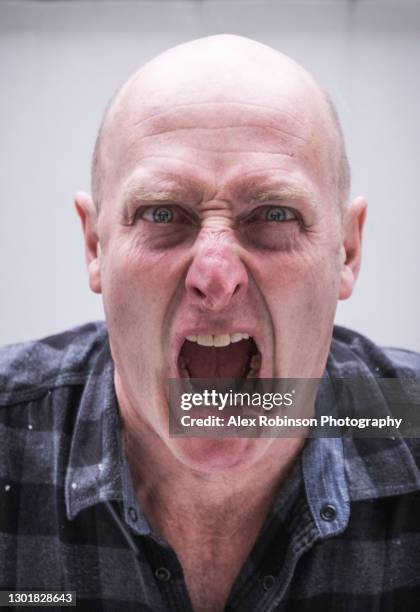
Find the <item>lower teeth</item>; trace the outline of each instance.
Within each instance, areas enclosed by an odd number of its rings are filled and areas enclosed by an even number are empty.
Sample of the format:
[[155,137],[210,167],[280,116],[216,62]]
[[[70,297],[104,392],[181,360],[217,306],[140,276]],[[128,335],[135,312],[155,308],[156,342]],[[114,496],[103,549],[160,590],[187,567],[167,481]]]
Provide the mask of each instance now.
[[250,368],[246,377],[248,379],[253,378],[257,378],[260,370],[261,364],[261,355],[262,354],[258,353],[253,355],[250,361]]
[[[258,353],[253,355],[250,361],[249,365],[249,369],[245,379],[258,378],[259,373],[261,365],[261,355],[262,354]],[[182,356],[179,359],[179,370],[182,378],[191,378],[191,375],[187,367],[187,363]]]
[[186,378],[191,378],[190,374],[187,368],[186,367],[182,367],[184,368],[181,368],[181,374]]

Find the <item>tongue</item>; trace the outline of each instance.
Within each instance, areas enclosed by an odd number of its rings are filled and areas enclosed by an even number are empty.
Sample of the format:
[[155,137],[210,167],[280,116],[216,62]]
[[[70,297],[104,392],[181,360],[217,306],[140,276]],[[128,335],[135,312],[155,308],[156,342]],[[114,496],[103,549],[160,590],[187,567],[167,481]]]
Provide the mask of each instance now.
[[255,351],[255,346],[252,340],[242,340],[236,343],[232,343],[225,347],[206,347],[198,345],[196,342],[185,341],[180,355],[185,359],[191,378],[245,378],[249,361],[252,355]]

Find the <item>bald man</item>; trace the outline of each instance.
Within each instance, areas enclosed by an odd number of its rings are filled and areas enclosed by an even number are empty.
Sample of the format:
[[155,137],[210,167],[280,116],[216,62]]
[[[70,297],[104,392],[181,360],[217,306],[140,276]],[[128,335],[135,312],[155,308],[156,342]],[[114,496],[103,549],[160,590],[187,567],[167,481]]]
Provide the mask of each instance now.
[[[3,590],[75,590],[80,609],[221,611],[322,610],[415,610],[420,593],[418,444],[400,437],[372,440],[246,435],[169,435],[169,380],[188,385],[192,379],[311,379],[369,376],[382,411],[390,410],[374,380],[419,376],[420,356],[406,351],[384,351],[357,333],[333,326],[337,300],[350,297],[359,271],[366,200],[349,196],[349,170],[340,126],[332,104],[313,78],[292,60],[257,42],[234,36],[216,36],[187,43],[167,51],[138,70],[117,92],[107,109],[97,139],[92,166],[92,195],[77,193],[76,208],[82,222],[90,288],[103,296],[106,323],[90,324],[41,341],[4,349],[1,355],[2,500],[0,526],[0,585]],[[352,395],[340,398],[340,414],[353,414],[358,400]],[[326,410],[332,413],[334,400],[328,399]],[[314,415],[315,401],[306,408]]]

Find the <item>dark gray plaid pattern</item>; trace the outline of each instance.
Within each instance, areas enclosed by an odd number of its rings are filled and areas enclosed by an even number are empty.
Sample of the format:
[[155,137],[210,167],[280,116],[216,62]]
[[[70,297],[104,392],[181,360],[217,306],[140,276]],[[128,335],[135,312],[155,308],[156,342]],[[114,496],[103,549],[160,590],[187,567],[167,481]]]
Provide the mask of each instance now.
[[[95,323],[36,342],[0,349],[0,590],[75,590],[79,610],[192,611],[181,567],[173,550],[151,529],[133,493],[129,469],[122,453],[119,414],[113,383],[113,367],[104,323]],[[416,439],[396,438],[380,439],[321,438],[308,440],[299,460],[283,486],[252,551],[232,589],[226,608],[227,612],[313,611],[415,611],[420,610],[420,445]],[[363,372],[375,377],[420,377],[420,355],[406,351],[382,350],[357,333],[336,327],[326,371],[333,377],[348,376]]]

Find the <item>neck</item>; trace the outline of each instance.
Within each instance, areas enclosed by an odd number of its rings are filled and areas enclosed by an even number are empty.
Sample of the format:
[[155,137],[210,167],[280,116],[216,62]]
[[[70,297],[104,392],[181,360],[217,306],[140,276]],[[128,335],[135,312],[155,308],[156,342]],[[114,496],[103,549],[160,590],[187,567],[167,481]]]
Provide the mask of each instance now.
[[[194,469],[180,461],[171,451],[160,437],[145,426],[133,428],[129,428],[129,422],[125,421],[124,436],[124,448],[130,467],[137,496],[148,517],[155,517],[155,523],[161,523],[159,517],[160,513],[170,521],[172,517],[191,517],[214,533],[216,525],[223,525],[223,533],[226,533],[226,525],[231,523],[233,530],[238,520],[243,522],[257,514],[267,514],[280,487],[302,448],[305,439],[273,439],[268,449],[252,466],[245,469],[237,468],[207,472]],[[255,440],[264,444],[266,440]]]
[[[263,512],[267,513],[280,486],[303,447],[304,438],[266,438],[242,440],[251,449],[252,461],[244,464],[240,459],[235,466],[209,470],[197,468],[182,460],[182,453],[176,452],[178,440],[168,439],[168,433],[162,434],[143,418],[134,403],[130,402],[117,375],[115,380],[116,388],[124,429],[124,450],[129,463],[137,496],[148,517],[193,516],[195,520],[210,527],[210,516],[219,522],[221,516],[231,524],[250,515]],[[194,446],[203,445],[204,455],[212,442],[207,438],[195,439]],[[225,439],[220,442],[225,449],[234,444],[233,439]]]
[[[116,386],[124,428],[124,450],[130,466],[137,498],[154,531],[160,534],[174,550],[183,569],[188,591],[194,610],[223,610],[235,580],[254,546],[265,520],[271,509],[278,490],[303,447],[304,438],[253,439],[248,443],[259,445],[261,452],[253,454],[258,459],[243,466],[240,461],[235,467],[207,471],[194,468],[182,459],[182,453],[174,452],[174,440],[158,434],[139,414],[134,405],[126,402]],[[195,444],[209,444],[209,439],[194,439]],[[223,439],[221,444],[231,444],[232,439]]]

